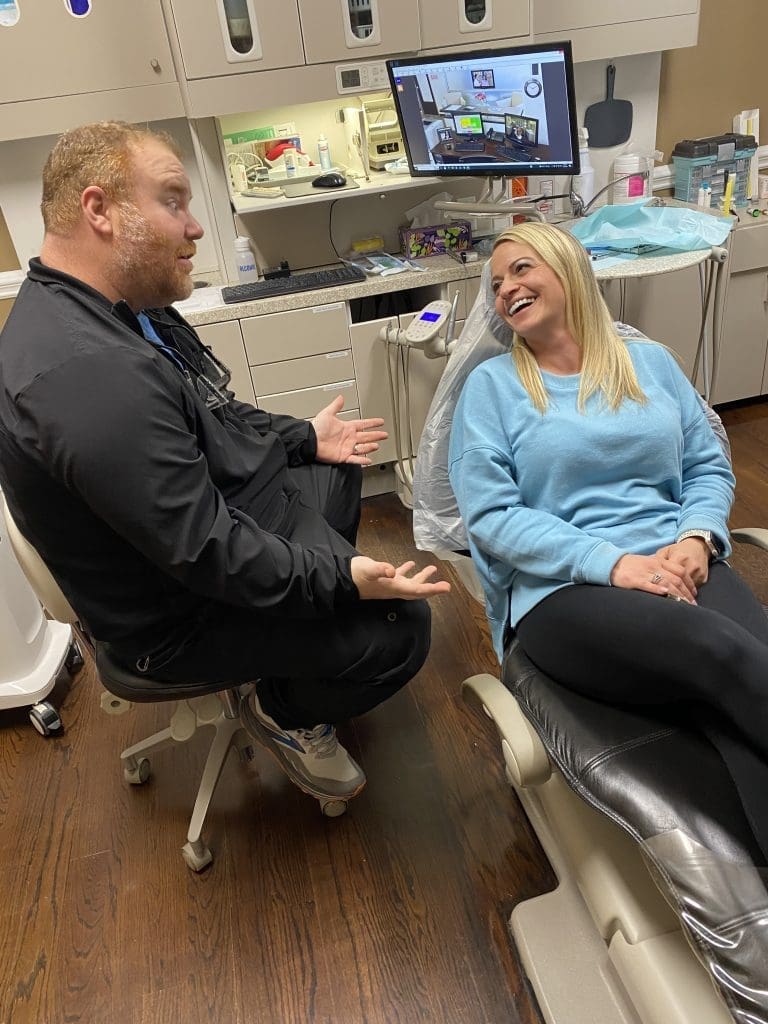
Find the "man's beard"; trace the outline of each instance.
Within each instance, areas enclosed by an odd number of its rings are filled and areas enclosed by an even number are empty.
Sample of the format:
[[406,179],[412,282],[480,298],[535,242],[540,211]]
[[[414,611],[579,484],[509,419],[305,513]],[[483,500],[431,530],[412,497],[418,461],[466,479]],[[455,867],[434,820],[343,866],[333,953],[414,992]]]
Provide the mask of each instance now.
[[136,309],[161,307],[188,297],[194,288],[191,276],[182,269],[178,261],[180,255],[194,256],[194,243],[188,242],[178,249],[172,250],[168,238],[150,224],[133,204],[125,203],[120,206],[120,224],[113,251],[112,277],[119,293]]

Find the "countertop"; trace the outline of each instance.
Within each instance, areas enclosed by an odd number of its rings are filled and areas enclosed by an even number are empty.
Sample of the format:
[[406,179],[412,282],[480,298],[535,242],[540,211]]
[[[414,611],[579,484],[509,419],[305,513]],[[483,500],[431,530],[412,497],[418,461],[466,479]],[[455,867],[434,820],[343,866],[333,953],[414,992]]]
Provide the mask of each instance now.
[[412,261],[423,271],[409,271],[385,277],[372,276],[363,281],[331,288],[307,291],[246,302],[229,304],[221,303],[220,287],[198,288],[189,299],[174,305],[191,325],[196,326],[327,304],[410,289],[479,277],[485,260],[462,264],[451,257],[442,255]]

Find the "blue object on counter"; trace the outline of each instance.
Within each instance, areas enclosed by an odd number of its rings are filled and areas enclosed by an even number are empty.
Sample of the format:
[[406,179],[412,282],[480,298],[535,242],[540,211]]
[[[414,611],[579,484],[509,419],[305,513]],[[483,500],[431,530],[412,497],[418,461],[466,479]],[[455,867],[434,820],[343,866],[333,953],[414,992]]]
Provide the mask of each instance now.
[[656,246],[665,249],[680,252],[708,249],[712,246],[722,245],[733,225],[732,218],[717,216],[682,207],[649,205],[649,200],[645,198],[637,202],[604,207],[569,226],[569,231],[588,249],[628,250],[638,247]]

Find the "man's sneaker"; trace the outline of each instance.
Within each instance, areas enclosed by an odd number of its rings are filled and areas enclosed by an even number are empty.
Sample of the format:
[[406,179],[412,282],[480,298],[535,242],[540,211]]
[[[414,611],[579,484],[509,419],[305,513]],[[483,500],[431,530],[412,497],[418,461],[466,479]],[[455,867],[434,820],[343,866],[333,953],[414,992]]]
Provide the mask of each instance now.
[[335,728],[328,724],[318,724],[312,728],[282,729],[261,707],[255,690],[242,700],[241,715],[244,726],[253,737],[269,750],[292,781],[303,790],[318,799],[347,800],[358,794],[365,785],[366,778],[362,770],[338,741]]

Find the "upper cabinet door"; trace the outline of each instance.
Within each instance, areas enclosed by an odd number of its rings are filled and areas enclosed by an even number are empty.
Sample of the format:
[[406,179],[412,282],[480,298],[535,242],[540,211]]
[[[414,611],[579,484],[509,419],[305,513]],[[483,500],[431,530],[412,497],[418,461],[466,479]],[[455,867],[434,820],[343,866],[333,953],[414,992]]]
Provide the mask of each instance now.
[[530,31],[529,0],[419,0],[422,48],[431,48],[454,45],[472,46],[482,42],[496,41],[518,36],[527,36]]
[[132,0],[128,3],[103,0],[15,0],[15,18],[0,19],[0,67],[2,71],[1,103],[19,102],[174,82],[176,78],[160,4],[155,0]]
[[185,77],[190,80],[298,66],[305,64],[296,0],[219,0],[170,0],[184,66]]
[[583,28],[587,28],[698,13],[700,0],[643,0],[642,4],[634,0],[533,0],[534,33],[553,33]]
[[341,61],[360,61],[376,56],[417,51],[420,47],[418,10],[416,0],[298,0],[307,63],[312,64]]

